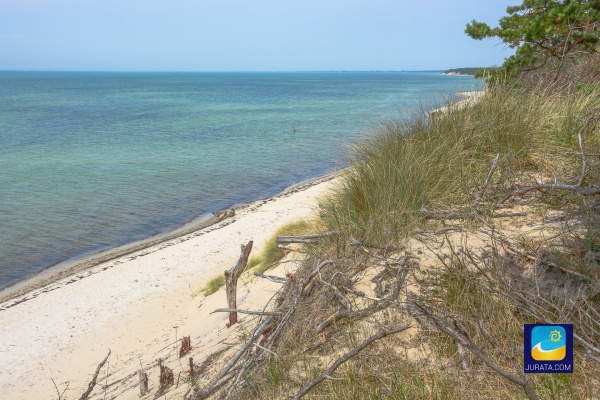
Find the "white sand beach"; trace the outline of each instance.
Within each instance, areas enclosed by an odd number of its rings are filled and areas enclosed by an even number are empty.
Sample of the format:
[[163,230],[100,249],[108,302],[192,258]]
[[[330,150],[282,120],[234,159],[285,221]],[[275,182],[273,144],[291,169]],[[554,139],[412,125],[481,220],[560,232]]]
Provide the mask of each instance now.
[[[139,399],[137,372],[141,365],[149,374],[151,392],[143,398],[154,398],[159,374],[156,360],[161,357],[174,372],[177,381],[179,371],[187,370],[187,357],[192,357],[199,363],[218,348],[240,343],[235,339],[238,327],[226,329],[227,313],[209,314],[216,308],[227,306],[223,288],[212,296],[192,295],[208,280],[232,266],[239,259],[241,245],[254,240],[253,254],[258,254],[266,241],[278,227],[288,222],[314,215],[317,200],[332,186],[332,176],[304,184],[272,198],[243,206],[230,216],[209,227],[141,249],[81,271],[0,303],[0,399],[57,399],[59,389],[65,399],[77,399],[85,391],[97,366],[111,349],[111,356],[99,375],[92,398]],[[281,285],[256,278],[238,285],[238,304],[239,308],[260,309]],[[177,339],[190,335],[193,351],[180,361],[176,353]],[[190,388],[183,381],[166,394],[167,398],[178,398]],[[251,319],[240,314],[242,321]]]

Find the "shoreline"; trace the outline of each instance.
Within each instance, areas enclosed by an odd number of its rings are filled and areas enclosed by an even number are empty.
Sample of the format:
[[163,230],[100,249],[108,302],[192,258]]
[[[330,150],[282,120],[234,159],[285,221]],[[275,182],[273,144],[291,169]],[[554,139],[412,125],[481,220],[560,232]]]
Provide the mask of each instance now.
[[[108,398],[140,399],[136,373],[141,366],[152,377],[153,393],[143,399],[154,398],[158,374],[157,359],[163,359],[176,373],[183,364],[179,361],[177,345],[181,336],[191,336],[194,360],[199,363],[217,350],[234,348],[232,338],[254,320],[242,315],[240,326],[233,329],[226,329],[227,314],[211,312],[227,304],[224,287],[209,297],[197,293],[207,281],[231,267],[239,257],[240,245],[253,240],[253,254],[259,254],[269,238],[281,225],[301,219],[310,219],[317,215],[319,200],[331,190],[340,172],[294,184],[274,197],[240,205],[215,224],[158,243],[99,264],[4,302],[0,306],[3,328],[0,332],[0,391],[5,399],[44,398],[55,391],[54,381],[61,392],[66,388],[65,397],[78,398],[87,387],[93,371],[111,348],[110,365],[102,370],[100,379],[107,383]],[[248,272],[238,284],[238,306],[258,310],[267,303],[280,284],[257,278]],[[291,264],[285,263],[269,273],[284,275],[293,271]],[[104,385],[97,385],[91,397],[103,398]],[[184,384],[170,393],[188,390]]]
[[[282,191],[272,196],[248,202],[236,204],[228,208],[196,216],[195,218],[171,230],[93,253],[70,259],[51,265],[32,275],[27,277],[12,285],[0,290],[0,311],[6,309],[4,303],[22,297],[26,297],[29,293],[75,275],[83,273],[99,265],[149,248],[202,230],[211,228],[224,221],[235,216],[236,211],[240,211],[249,208],[258,203],[276,199],[334,179],[339,176],[340,170],[325,175],[301,181],[288,186]],[[18,304],[23,301],[19,301],[10,306]]]

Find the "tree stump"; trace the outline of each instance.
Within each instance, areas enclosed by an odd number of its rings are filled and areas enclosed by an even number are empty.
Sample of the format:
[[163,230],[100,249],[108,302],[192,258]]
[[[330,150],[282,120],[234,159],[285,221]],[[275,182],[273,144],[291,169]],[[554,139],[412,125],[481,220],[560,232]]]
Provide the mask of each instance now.
[[[246,266],[253,245],[253,241],[249,241],[247,245],[242,245],[241,255],[237,263],[229,270],[225,271],[227,300],[228,302],[228,308],[235,309],[237,308],[236,302],[237,282],[239,278]],[[230,312],[229,317],[229,322],[227,327],[230,327],[237,323],[237,312]]]
[[138,373],[139,382],[140,390],[140,395],[143,396],[149,392],[148,385],[148,375],[143,370],[139,370]]
[[179,352],[179,358],[181,358],[190,352],[192,348],[190,336],[188,336],[182,338],[180,351]]

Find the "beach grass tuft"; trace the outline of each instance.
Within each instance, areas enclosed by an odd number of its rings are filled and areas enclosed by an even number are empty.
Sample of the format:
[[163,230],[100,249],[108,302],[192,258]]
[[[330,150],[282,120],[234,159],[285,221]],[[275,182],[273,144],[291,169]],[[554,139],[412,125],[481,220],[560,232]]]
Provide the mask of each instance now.
[[300,220],[288,223],[282,226],[267,240],[261,253],[257,256],[251,257],[248,262],[247,269],[254,268],[255,272],[262,273],[274,266],[275,263],[285,256],[285,252],[278,245],[276,241],[278,236],[295,235],[299,235],[309,233],[314,224],[308,221]]
[[225,285],[225,276],[226,275],[222,274],[216,276],[212,278],[201,288],[199,292],[205,296],[208,296],[218,291],[221,287]]

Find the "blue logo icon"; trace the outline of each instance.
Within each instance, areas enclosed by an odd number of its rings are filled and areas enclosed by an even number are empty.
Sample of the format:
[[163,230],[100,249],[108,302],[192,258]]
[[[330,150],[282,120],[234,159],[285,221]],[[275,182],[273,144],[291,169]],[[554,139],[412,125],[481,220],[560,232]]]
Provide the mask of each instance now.
[[535,326],[531,332],[531,355],[534,360],[539,361],[560,361],[564,359],[566,355],[566,333],[564,328],[560,326]]
[[526,324],[524,327],[524,367],[525,373],[573,373],[573,326],[570,324],[558,324],[554,325],[544,324]]

